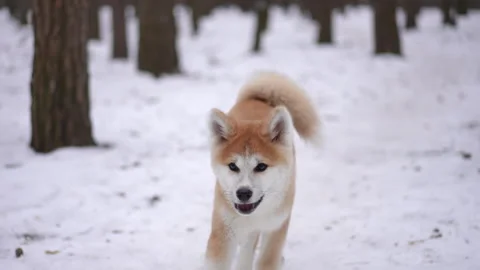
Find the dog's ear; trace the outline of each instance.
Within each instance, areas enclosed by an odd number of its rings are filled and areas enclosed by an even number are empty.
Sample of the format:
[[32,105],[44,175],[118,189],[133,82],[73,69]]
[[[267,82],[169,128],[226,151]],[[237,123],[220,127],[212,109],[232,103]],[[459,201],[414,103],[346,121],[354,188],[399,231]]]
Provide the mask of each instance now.
[[210,111],[208,123],[211,137],[215,143],[219,143],[227,140],[234,132],[234,124],[232,120],[224,113],[218,109],[213,109]]
[[271,113],[267,128],[268,128],[268,134],[271,142],[276,143],[280,143],[286,145],[290,145],[293,139],[293,128],[292,119],[290,114],[286,108],[282,106],[278,106]]

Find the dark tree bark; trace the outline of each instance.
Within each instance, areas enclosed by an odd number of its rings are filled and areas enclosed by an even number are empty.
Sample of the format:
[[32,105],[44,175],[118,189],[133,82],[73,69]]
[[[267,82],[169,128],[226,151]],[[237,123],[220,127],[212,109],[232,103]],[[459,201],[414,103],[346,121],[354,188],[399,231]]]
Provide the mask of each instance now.
[[87,21],[87,0],[34,0],[33,13],[34,47],[33,69],[31,81],[31,138],[30,145],[33,150],[37,152],[47,153],[61,147],[72,146],[91,146],[95,144],[92,134],[92,126],[90,120],[89,79],[87,68]]
[[179,73],[179,61],[176,46],[176,26],[174,14],[173,15],[174,0],[140,0],[139,35],[138,66],[139,70],[151,73],[153,76],[157,77],[163,74]]
[[88,13],[88,38],[92,40],[98,40],[101,38],[100,33],[99,12],[99,7],[98,0],[86,0],[89,2]]
[[391,53],[394,54],[401,55],[401,44],[397,25],[396,14],[396,1],[372,0],[372,2],[374,9],[375,48],[375,54]]
[[112,58],[117,59],[124,59],[128,58],[127,35],[126,31],[125,10],[125,4],[124,0],[112,0],[113,18],[113,38]]
[[139,2],[142,0],[133,0],[134,2],[133,7],[134,5],[135,15],[137,19],[139,16]]
[[468,13],[468,0],[457,0],[457,14],[460,15],[467,15]]
[[199,29],[199,19],[200,21],[202,11],[201,10],[201,3],[197,0],[188,0],[187,3],[190,8],[191,12],[191,23],[192,23],[191,27],[192,31],[192,35],[194,36],[198,35]]
[[249,11],[256,10],[257,1],[264,1],[262,0],[237,0],[236,3],[240,8],[243,12],[247,12]]
[[443,24],[445,25],[456,26],[456,16],[454,4],[454,0],[441,0],[441,6],[443,17]]
[[[337,0],[336,3],[337,1],[336,7],[341,14],[345,15],[346,11],[346,9],[347,1],[345,0]],[[323,0],[318,0],[321,1],[325,1]]]
[[31,9],[32,4],[31,0],[7,0],[6,3],[5,3],[8,9],[10,14],[19,24],[23,25],[27,25],[28,23],[28,14]]
[[278,3],[281,8],[282,8],[285,13],[287,13],[290,6],[292,4],[290,0],[279,0]]
[[194,36],[198,35],[200,26],[200,20],[204,17],[209,15],[216,6],[220,5],[220,2],[216,0],[187,0],[186,2],[189,7],[191,11],[191,23],[192,35]]
[[333,27],[332,22],[333,16],[332,12],[334,7],[332,0],[315,0],[317,1],[314,12],[315,12],[314,19],[315,17],[319,25],[319,30],[317,38],[317,44],[329,44],[333,43]]
[[403,0],[403,6],[406,16],[406,26],[405,24],[406,29],[416,29],[417,27],[417,18],[421,8],[421,2],[417,0]]
[[360,5],[360,1],[358,0],[348,0],[349,4],[356,7]]
[[257,20],[255,32],[254,42],[252,50],[255,54],[261,51],[262,38],[264,34],[268,27],[269,8],[270,4],[268,0],[261,0],[257,2],[255,7]]

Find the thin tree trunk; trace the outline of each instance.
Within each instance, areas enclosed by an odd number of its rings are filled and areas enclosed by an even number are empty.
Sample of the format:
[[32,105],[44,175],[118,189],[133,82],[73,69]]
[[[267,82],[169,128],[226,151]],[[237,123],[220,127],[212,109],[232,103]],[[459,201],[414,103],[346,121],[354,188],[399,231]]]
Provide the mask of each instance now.
[[317,0],[320,1],[316,5],[316,9],[318,9],[314,11],[318,14],[314,17],[316,17],[319,24],[319,32],[317,38],[317,44],[329,44],[333,43],[333,32],[332,28],[333,28],[332,22],[333,16],[332,12],[333,10],[333,4],[332,0]]
[[197,0],[188,0],[187,3],[190,8],[191,12],[191,24],[192,34],[193,36],[197,36],[199,32],[199,21],[201,17],[201,3]]
[[10,14],[19,24],[23,25],[27,25],[28,23],[28,14],[31,9],[31,4],[32,6],[31,0],[7,0],[6,3],[5,3],[8,9]]
[[88,25],[88,38],[92,40],[99,40],[100,38],[100,32],[99,13],[99,9],[98,0],[86,0],[89,2],[88,15],[88,20],[89,18]]
[[34,0],[33,13],[34,45],[33,71],[31,81],[31,137],[30,146],[37,152],[47,153],[61,147],[72,146],[91,146],[95,144],[92,134],[92,126],[90,121],[89,80],[87,66],[87,0]]
[[417,18],[420,11],[421,6],[421,2],[417,0],[403,0],[403,6],[406,16],[406,26],[405,24],[406,29],[416,29],[417,27]]
[[255,7],[257,16],[257,22],[255,32],[254,42],[252,50],[255,54],[261,51],[262,43],[262,38],[264,34],[268,27],[269,7],[269,1],[263,0],[257,2]]
[[457,14],[460,15],[467,15],[468,13],[468,0],[457,0]]
[[373,0],[374,13],[375,41],[375,53],[377,54],[390,53],[394,54],[401,55],[401,46],[398,28],[396,18],[396,1]]
[[445,25],[449,25],[455,27],[456,25],[456,17],[454,4],[454,0],[441,0],[441,7],[443,15],[443,24]]
[[[337,3],[337,8],[340,13],[344,15],[346,14],[346,7],[347,3],[346,2],[348,1],[344,0],[338,0],[336,1]],[[318,0],[321,1],[325,1],[323,0]],[[330,0],[329,1],[330,3]]]
[[237,4],[243,12],[246,12],[257,9],[254,7],[259,3],[255,1],[265,1],[263,0],[240,0],[236,2],[238,3]]
[[5,4],[8,10],[10,16],[13,17],[14,15],[15,3],[14,1],[16,0],[5,0]]
[[127,59],[128,57],[127,37],[126,30],[125,9],[125,5],[124,0],[112,0],[113,16],[113,37],[112,42],[113,40],[112,58],[117,59]]
[[174,14],[173,15],[174,0],[140,0],[139,35],[138,69],[149,73],[156,77],[165,74],[177,73],[180,71],[179,62],[176,46],[176,26]]
[[285,14],[287,14],[290,6],[291,4],[292,3],[288,0],[281,0],[278,2],[280,2],[279,4],[282,9],[283,10]]
[[139,18],[139,2],[142,0],[134,0],[134,4],[135,14],[136,18]]

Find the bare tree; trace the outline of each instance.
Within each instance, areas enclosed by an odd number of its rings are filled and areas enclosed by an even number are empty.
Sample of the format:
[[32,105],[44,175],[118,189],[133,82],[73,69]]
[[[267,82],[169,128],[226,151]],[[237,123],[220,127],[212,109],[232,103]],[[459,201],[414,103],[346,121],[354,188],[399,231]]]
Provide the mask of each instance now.
[[112,58],[117,59],[124,59],[128,58],[127,35],[126,31],[125,10],[125,0],[112,0],[113,20],[113,33],[112,46],[113,44],[112,53]]
[[468,13],[468,0],[457,0],[457,14],[460,15],[467,15]]
[[394,54],[401,55],[401,44],[397,25],[396,14],[396,1],[372,0],[374,11],[375,46],[375,53],[377,54],[390,53]]
[[88,38],[94,40],[99,40],[100,38],[100,33],[99,12],[99,5],[98,0],[86,0],[89,1],[88,12],[88,20],[89,18],[88,25]]
[[89,82],[87,67],[87,24],[88,20],[87,9],[87,0],[34,0],[33,11],[34,46],[33,70],[31,81],[31,139],[30,146],[37,152],[47,153],[61,147],[70,146],[91,146],[95,144],[92,134],[92,126],[90,121]]
[[261,48],[262,38],[264,34],[268,27],[269,8],[270,4],[269,0],[259,0],[258,2],[257,0],[255,7],[257,20],[255,32],[254,42],[252,50],[255,54],[261,51]]
[[346,12],[347,0],[337,0],[333,2],[336,2],[336,7],[341,14],[345,14]]
[[5,3],[8,9],[10,14],[16,21],[22,25],[27,25],[28,23],[28,14],[31,9],[32,1],[30,0],[6,0]]
[[192,31],[192,35],[196,36],[197,34],[198,36],[199,28],[199,22],[202,15],[202,4],[197,0],[187,0],[187,3],[190,8],[191,14],[191,18],[192,26],[191,24]]
[[314,12],[316,13],[314,17],[315,17],[319,24],[319,32],[317,38],[317,44],[328,44],[333,43],[333,26],[332,24],[333,16],[332,12],[334,7],[334,2],[331,0],[317,0],[316,9]]
[[403,0],[403,6],[406,16],[406,26],[405,24],[406,29],[416,29],[417,27],[417,17],[420,12],[421,6],[421,2],[417,0]]
[[194,36],[198,35],[200,26],[200,19],[210,14],[213,9],[218,5],[220,5],[220,1],[218,0],[186,0],[186,2],[190,9],[191,13],[191,23],[192,35]]
[[443,24],[445,25],[456,26],[456,14],[454,4],[455,3],[454,0],[441,0],[441,6],[443,17]]
[[139,29],[138,70],[148,72],[157,77],[163,74],[176,73],[180,71],[176,45],[176,28],[175,17],[173,13],[174,0],[140,0],[139,5]]

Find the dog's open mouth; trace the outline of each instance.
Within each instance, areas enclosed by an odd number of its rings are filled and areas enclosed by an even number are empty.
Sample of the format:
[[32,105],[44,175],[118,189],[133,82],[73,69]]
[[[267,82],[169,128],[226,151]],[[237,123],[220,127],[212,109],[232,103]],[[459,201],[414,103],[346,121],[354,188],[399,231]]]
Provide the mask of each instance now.
[[255,210],[262,201],[263,199],[263,195],[257,202],[253,203],[243,203],[239,204],[235,203],[234,205],[237,210],[238,211],[242,214],[246,214],[244,215],[250,214]]

